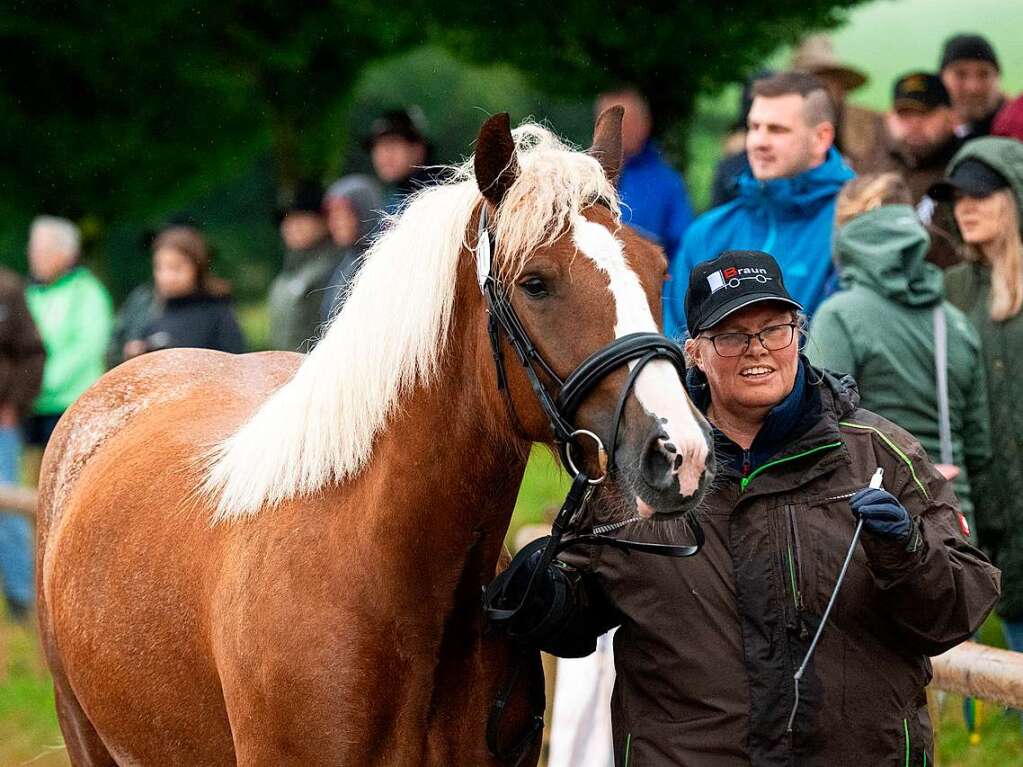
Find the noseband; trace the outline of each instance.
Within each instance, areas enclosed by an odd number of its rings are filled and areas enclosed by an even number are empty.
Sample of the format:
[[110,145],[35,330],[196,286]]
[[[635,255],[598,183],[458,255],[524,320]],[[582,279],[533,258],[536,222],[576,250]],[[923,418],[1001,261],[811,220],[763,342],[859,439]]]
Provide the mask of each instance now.
[[[578,512],[583,509],[600,483],[616,470],[614,455],[626,402],[644,366],[657,359],[668,360],[685,381],[685,358],[679,345],[660,333],[633,333],[617,339],[586,357],[563,381],[539,352],[511,304],[509,292],[493,274],[494,236],[488,224],[488,210],[485,202],[480,214],[476,254],[477,280],[488,310],[488,334],[496,369],[497,383],[514,422],[523,431],[510,396],[501,339],[502,332],[523,368],[540,406],[547,417],[564,466],[573,474],[572,485],[553,523],[551,536],[543,544],[539,541],[521,550],[502,573],[483,589],[483,608],[489,627],[503,629],[513,638],[524,640],[529,632],[515,623],[530,601],[543,573],[559,553],[578,545],[589,544],[674,557],[690,557],[700,552],[705,536],[695,516],[689,514],[688,523],[695,541],[694,545],[670,545],[625,540],[594,531],[566,537]],[[607,449],[598,435],[573,424],[575,415],[589,394],[610,374],[635,362],[620,393],[610,430],[611,438]],[[539,690],[539,714],[535,714],[526,733],[510,747],[501,749],[498,736],[503,711],[517,679],[521,664],[515,664],[492,706],[487,727],[487,744],[493,754],[504,763],[519,764],[543,726],[544,694]],[[592,480],[575,462],[571,448],[584,436],[596,444],[602,475]],[[518,604],[510,604],[504,592],[516,574],[537,551],[543,551]],[[541,377],[541,373],[559,389],[553,396]]]

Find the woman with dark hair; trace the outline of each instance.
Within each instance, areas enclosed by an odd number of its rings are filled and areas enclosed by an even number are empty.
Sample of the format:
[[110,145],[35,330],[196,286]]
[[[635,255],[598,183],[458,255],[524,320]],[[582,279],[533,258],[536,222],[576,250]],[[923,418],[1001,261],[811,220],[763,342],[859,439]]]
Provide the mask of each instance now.
[[1023,237],[1023,144],[1010,138],[987,137],[968,142],[952,159],[945,178],[928,191],[933,199],[951,203],[967,261],[945,272],[947,298],[966,313],[981,335],[991,414],[992,456],[985,481],[975,490],[980,541],[1003,572],[1003,592],[997,611],[1003,619],[1007,642],[1012,650],[1023,651],[1023,497],[1018,490],[1023,484],[1023,421],[1018,403],[1023,392]]
[[245,343],[232,308],[229,284],[210,274],[210,252],[206,240],[198,230],[185,226],[166,228],[153,242],[154,299],[148,321],[124,344],[123,355],[125,359],[159,349],[181,347],[204,348],[233,353],[245,352]]

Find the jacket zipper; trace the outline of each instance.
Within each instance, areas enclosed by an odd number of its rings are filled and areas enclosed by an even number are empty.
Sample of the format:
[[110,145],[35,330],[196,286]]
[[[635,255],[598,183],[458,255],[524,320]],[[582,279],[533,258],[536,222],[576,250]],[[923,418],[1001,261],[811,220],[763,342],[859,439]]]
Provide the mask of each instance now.
[[[740,483],[741,491],[745,491],[752,480],[761,473],[770,467],[794,460],[828,449],[831,449],[842,446],[842,442],[837,442],[824,444],[796,454],[771,461],[762,465],[741,478]],[[744,458],[746,457],[746,453],[744,453]],[[744,461],[744,470],[746,465]]]
[[786,505],[785,509],[787,517],[788,529],[787,543],[789,570],[794,605],[797,611],[802,611],[804,606],[801,590],[801,585],[803,581],[801,566],[801,549],[794,511],[792,505]]

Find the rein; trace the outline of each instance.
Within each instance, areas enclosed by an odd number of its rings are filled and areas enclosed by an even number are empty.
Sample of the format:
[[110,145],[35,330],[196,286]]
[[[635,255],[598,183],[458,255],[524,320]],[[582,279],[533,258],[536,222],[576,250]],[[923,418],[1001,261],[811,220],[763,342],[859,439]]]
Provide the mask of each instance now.
[[[488,210],[485,202],[480,214],[476,253],[477,281],[486,302],[488,314],[488,332],[498,383],[514,422],[523,431],[509,393],[501,337],[503,332],[524,370],[540,406],[547,417],[564,465],[573,475],[571,487],[553,523],[551,536],[533,542],[518,552],[508,567],[483,589],[483,610],[489,628],[502,628],[522,645],[541,627],[516,631],[513,623],[530,602],[542,576],[558,554],[579,545],[604,545],[623,550],[681,558],[698,554],[706,536],[694,515],[686,519],[694,537],[695,545],[674,545],[625,540],[594,531],[569,535],[574,522],[603,481],[616,470],[614,456],[625,405],[643,367],[657,359],[667,359],[685,380],[685,358],[679,345],[660,333],[634,333],[618,338],[585,358],[563,381],[539,352],[511,305],[509,293],[493,274],[494,236],[488,224]],[[519,766],[543,727],[544,693],[531,690],[535,710],[526,732],[507,748],[501,748],[499,740],[500,721],[520,673],[523,656],[519,657],[501,688],[489,714],[486,735],[488,748],[502,763]],[[608,449],[596,433],[575,427],[572,420],[584,400],[603,379],[620,368],[634,362],[616,406]],[[602,476],[592,479],[576,465],[571,448],[583,436],[595,442]],[[515,575],[538,552],[542,552],[519,603],[510,606],[504,593]],[[559,388],[557,395],[552,395],[540,376],[540,371]],[[555,597],[562,600],[566,595],[559,592]]]

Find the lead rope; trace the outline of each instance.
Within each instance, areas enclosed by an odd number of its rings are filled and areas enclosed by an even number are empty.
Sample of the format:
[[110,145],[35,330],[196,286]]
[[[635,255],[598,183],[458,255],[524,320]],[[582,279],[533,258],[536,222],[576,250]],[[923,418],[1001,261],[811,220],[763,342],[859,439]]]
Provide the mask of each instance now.
[[[830,598],[809,648],[801,664],[794,675],[794,702],[787,725],[787,733],[791,735],[800,699],[800,682],[818,643],[846,574],[860,536],[863,524],[862,517],[857,522],[850,545]],[[883,468],[878,466],[868,486],[873,489],[881,489],[883,479]]]

